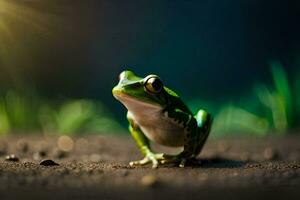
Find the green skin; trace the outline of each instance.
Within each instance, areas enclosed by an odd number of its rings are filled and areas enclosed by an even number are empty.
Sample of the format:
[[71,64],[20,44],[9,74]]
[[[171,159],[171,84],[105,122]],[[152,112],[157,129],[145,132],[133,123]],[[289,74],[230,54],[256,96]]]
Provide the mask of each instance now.
[[[154,75],[149,75],[144,78],[139,77],[130,71],[123,71],[119,77],[119,83],[113,88],[112,93],[127,109],[127,118],[129,122],[129,130],[144,157],[142,160],[130,162],[131,166],[145,165],[152,162],[152,167],[156,168],[159,164],[172,163],[178,164],[181,168],[185,166],[186,162],[195,158],[199,154],[203,147],[209,134],[212,122],[212,118],[209,113],[201,109],[194,117],[192,113],[176,93],[164,86],[161,81],[155,84],[150,82],[154,80],[160,80],[158,76]],[[177,155],[169,155],[162,153],[153,153],[150,147],[150,140],[166,146],[177,147],[183,146],[183,151]]]

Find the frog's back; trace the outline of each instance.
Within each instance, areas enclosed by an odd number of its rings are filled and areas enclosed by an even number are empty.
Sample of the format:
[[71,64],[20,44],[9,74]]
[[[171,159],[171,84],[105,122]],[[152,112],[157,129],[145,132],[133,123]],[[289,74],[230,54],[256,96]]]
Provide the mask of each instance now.
[[165,91],[166,91],[169,103],[169,106],[177,108],[183,111],[184,112],[185,112],[192,115],[192,113],[188,107],[186,105],[181,99],[177,93],[170,89],[166,87],[164,87]]

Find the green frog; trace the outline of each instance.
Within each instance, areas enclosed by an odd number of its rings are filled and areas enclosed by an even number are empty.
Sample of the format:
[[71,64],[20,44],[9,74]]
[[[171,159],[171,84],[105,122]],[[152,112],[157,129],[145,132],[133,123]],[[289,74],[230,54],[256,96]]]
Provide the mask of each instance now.
[[[194,116],[187,106],[183,103],[179,96],[172,90],[166,87],[159,76],[151,74],[143,78],[137,76],[131,71],[126,71],[120,72],[118,84],[113,88],[112,92],[115,98],[121,102],[127,109],[127,118],[129,122],[129,130],[136,143],[144,157],[142,160],[129,162],[130,166],[135,166],[151,164],[153,168],[157,168],[161,164],[171,163],[184,167],[188,161],[195,159],[202,149],[208,137],[212,123],[212,117],[208,112],[202,109]],[[176,155],[172,155],[161,153],[154,153],[150,147],[150,141],[163,145],[171,147],[183,147],[182,152]]]

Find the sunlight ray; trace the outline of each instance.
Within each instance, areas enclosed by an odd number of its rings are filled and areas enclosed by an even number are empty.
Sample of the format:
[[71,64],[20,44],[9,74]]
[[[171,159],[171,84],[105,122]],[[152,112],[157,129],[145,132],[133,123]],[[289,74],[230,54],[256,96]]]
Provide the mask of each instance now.
[[15,86],[22,85],[22,70],[26,67],[31,68],[33,65],[26,63],[30,57],[32,57],[31,53],[34,52],[34,47],[29,47],[25,44],[30,40],[34,41],[39,39],[50,40],[54,37],[54,32],[61,29],[57,26],[61,24],[61,18],[57,13],[57,6],[54,1],[24,0],[0,0],[0,69],[2,73],[8,74],[8,78]]
[[[47,15],[27,5],[24,5],[19,3],[15,1],[11,1],[9,2],[6,0],[0,0],[0,18],[6,17],[7,18],[15,22],[16,23],[23,23],[32,27],[33,28],[46,34],[50,34],[50,32],[48,28],[47,29],[47,24],[49,20]],[[12,26],[14,25],[10,25],[6,24],[6,26]],[[5,26],[5,24],[3,21],[4,25],[2,26]]]

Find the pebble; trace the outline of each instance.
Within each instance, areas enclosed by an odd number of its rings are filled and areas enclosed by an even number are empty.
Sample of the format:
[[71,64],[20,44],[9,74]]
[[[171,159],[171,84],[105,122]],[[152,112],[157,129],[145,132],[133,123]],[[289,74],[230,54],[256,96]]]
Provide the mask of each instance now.
[[18,162],[19,162],[19,158],[17,157],[13,154],[9,155],[8,154],[5,158],[5,161]]
[[58,138],[57,145],[60,150],[67,151],[67,152],[72,150],[74,146],[74,142],[72,138],[68,136],[61,136]]
[[56,166],[60,165],[52,160],[47,159],[49,160],[44,160],[40,162],[40,165],[45,166]]
[[154,187],[156,184],[157,186],[158,180],[155,176],[151,175],[144,175],[146,176],[142,177],[141,182],[143,186],[148,187]]
[[47,156],[47,151],[43,150],[41,150],[38,152],[41,157],[43,157]]

